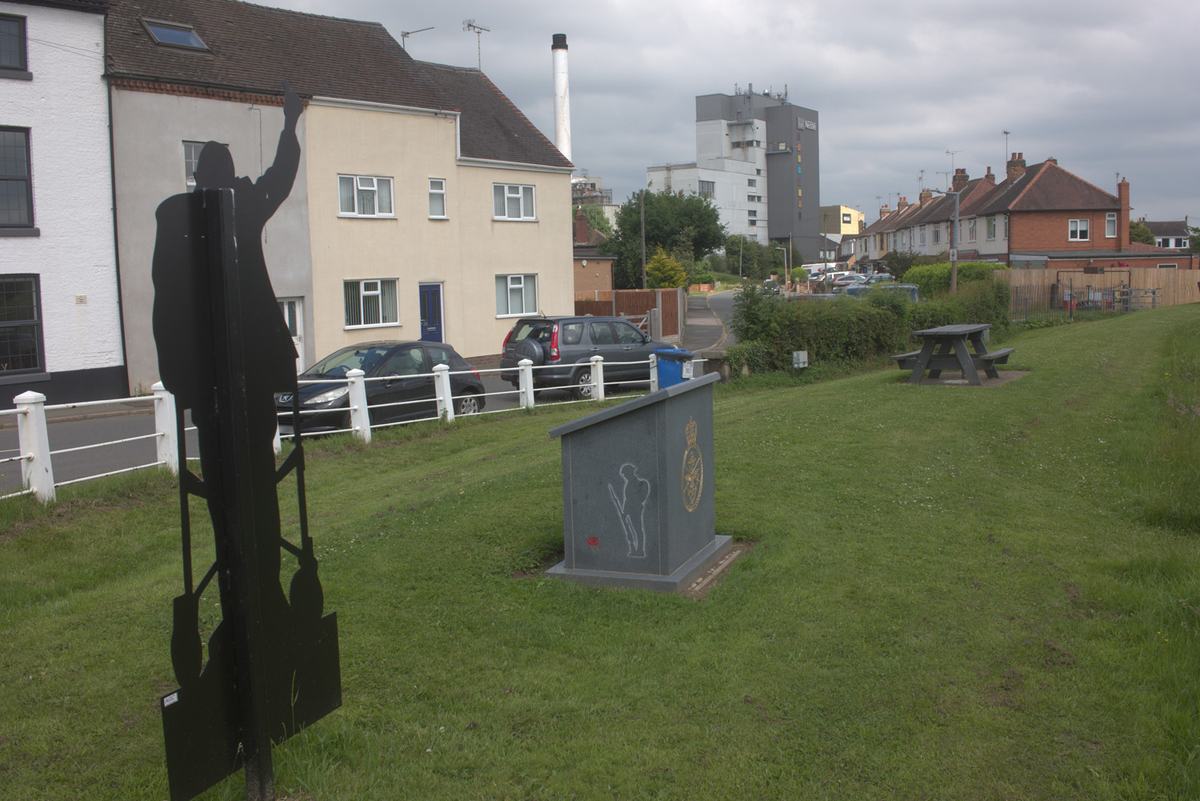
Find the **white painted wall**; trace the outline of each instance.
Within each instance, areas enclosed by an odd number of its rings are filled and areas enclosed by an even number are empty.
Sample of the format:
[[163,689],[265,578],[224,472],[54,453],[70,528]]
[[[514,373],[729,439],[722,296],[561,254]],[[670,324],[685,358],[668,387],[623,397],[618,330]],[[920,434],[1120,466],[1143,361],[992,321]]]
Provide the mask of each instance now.
[[0,79],[0,125],[30,128],[34,225],[41,233],[36,237],[0,237],[0,274],[40,274],[45,365],[48,373],[119,367],[122,359],[114,241],[108,123],[107,89],[103,81],[103,15],[0,1],[0,13],[26,17],[28,68],[33,80]]
[[[168,197],[186,191],[183,141],[217,141],[229,146],[237,174],[257,180],[273,161],[284,120],[281,107],[117,89],[113,93],[113,132],[124,318],[130,389],[147,388],[160,377],[151,321],[153,298],[151,266],[156,233],[156,208]],[[306,146],[306,113],[300,117],[296,132],[303,152],[292,192],[264,228],[264,255],[276,297],[303,298],[304,331],[312,332],[312,288],[307,199]],[[317,358],[309,335],[304,362],[310,364]]]

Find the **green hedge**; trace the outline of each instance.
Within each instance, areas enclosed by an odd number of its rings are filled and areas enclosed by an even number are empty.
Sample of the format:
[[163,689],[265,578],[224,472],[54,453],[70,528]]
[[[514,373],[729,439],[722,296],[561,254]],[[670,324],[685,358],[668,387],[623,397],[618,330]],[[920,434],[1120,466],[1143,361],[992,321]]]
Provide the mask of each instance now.
[[[948,262],[913,266],[904,273],[904,282],[915,284],[919,287],[921,296],[927,298],[949,292],[950,286],[951,266]],[[958,264],[957,282],[959,288],[968,283],[993,279],[993,271],[1009,269],[1006,266],[983,262],[964,262]]]
[[732,327],[739,344],[728,349],[726,355],[735,376],[745,367],[752,373],[790,369],[792,351],[807,350],[810,365],[826,363],[852,365],[913,349],[912,331],[954,323],[991,323],[994,333],[1004,333],[1009,327],[1009,287],[1007,282],[975,279],[959,284],[957,295],[940,294],[915,304],[900,294],[877,288],[862,300],[846,297],[829,300],[786,301],[755,286],[744,287],[735,298]]

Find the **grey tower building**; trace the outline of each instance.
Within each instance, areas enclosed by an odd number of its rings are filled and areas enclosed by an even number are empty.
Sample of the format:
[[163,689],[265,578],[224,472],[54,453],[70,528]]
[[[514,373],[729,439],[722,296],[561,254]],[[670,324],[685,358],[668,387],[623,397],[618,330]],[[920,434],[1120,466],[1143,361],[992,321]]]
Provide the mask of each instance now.
[[799,251],[814,259],[821,249],[818,117],[817,111],[790,104],[785,93],[754,93],[752,86],[742,93],[705,95],[696,97],[696,163],[658,166],[647,169],[648,186],[655,190],[694,192],[713,200],[729,233],[746,235],[766,245],[768,241],[786,242],[790,237]]

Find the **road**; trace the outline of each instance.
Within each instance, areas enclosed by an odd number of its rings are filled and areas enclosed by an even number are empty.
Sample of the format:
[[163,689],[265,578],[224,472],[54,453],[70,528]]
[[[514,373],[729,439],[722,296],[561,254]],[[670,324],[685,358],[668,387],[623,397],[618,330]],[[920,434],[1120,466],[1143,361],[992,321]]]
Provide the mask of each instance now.
[[[59,451],[153,434],[155,430],[154,416],[149,403],[144,408],[131,406],[118,412],[94,414],[79,410],[51,413],[48,428],[51,451]],[[52,458],[56,483],[102,474],[130,467],[152,464],[157,458],[155,439],[145,439],[133,442],[124,442],[99,448],[60,454]],[[734,343],[732,336],[725,334],[732,309],[733,291],[707,295],[693,295],[688,298],[687,315],[681,347],[694,353],[726,347]],[[481,376],[487,393],[508,393],[487,396],[484,403],[487,411],[515,408],[520,404],[513,388],[493,373],[486,373]],[[0,417],[0,459],[17,455],[19,451],[15,417]],[[0,496],[18,491],[22,483],[20,462],[0,464]],[[547,390],[539,396],[539,401],[554,402],[570,398],[566,391]],[[198,448],[193,431],[189,436],[188,453],[196,454]]]

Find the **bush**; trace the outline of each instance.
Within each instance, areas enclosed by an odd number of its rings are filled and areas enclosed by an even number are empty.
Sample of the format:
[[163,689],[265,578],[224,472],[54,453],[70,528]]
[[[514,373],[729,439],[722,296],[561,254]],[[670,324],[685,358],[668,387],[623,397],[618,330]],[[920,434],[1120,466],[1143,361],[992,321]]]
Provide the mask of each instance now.
[[728,365],[734,377],[740,376],[744,368],[753,374],[760,374],[770,370],[768,349],[764,343],[752,341],[738,344],[730,347],[726,350],[725,357]]
[[[949,263],[915,265],[904,274],[904,282],[915,284],[919,287],[922,297],[928,298],[940,294],[949,292],[950,287],[951,267]],[[1002,265],[982,262],[963,262],[958,265],[957,277],[959,288],[968,283],[992,279],[994,270],[1008,269]]]
[[770,321],[781,305],[780,297],[755,284],[745,284],[734,297],[731,327],[738,342],[764,341],[769,337]]

